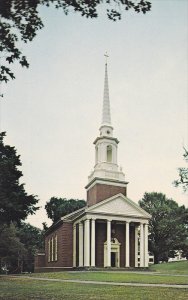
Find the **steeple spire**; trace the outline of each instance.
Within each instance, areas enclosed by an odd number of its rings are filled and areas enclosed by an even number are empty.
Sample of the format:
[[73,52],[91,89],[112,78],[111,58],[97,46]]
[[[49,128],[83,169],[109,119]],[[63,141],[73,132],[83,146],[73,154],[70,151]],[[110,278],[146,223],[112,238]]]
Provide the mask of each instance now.
[[[95,148],[95,164],[94,169],[88,178],[89,182],[86,188],[90,188],[90,184],[94,181],[99,180],[102,185],[104,181],[110,183],[115,181],[118,184],[122,185],[127,184],[124,182],[125,176],[124,174],[118,165],[117,158],[118,144],[119,142],[117,138],[113,137],[113,127],[111,124],[110,105],[109,96],[108,79],[107,64],[107,60],[105,66],[104,94],[103,103],[102,123],[99,129],[100,133],[100,136],[96,138],[94,142]],[[106,59],[109,55],[105,54]]]
[[[106,59],[105,68],[105,73],[104,88],[103,103],[102,120],[102,124],[100,125],[111,125],[111,121],[110,106],[109,94],[108,79],[107,65],[107,61]],[[105,56],[107,60],[108,55],[106,53]]]

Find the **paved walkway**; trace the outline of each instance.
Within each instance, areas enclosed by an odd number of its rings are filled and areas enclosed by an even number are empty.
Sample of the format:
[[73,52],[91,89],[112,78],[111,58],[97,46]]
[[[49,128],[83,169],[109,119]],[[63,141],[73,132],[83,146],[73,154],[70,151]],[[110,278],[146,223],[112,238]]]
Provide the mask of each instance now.
[[[164,273],[153,271],[114,271],[114,273],[118,273],[122,274],[123,273],[130,274],[134,273],[135,274],[152,275],[159,276],[167,276],[174,277],[172,276],[178,277],[176,276],[181,277],[188,277],[188,274],[177,274],[169,273],[171,274],[165,273]],[[67,273],[73,273],[71,274],[80,273],[85,273],[83,272],[87,273],[89,271],[67,271]],[[104,271],[101,272],[104,273],[111,273],[112,275],[112,271],[108,271],[104,270]],[[91,272],[95,272],[94,270]]]
[[[40,281],[44,281],[59,282],[77,283],[86,284],[93,284],[102,285],[121,286],[127,286],[146,287],[156,287],[173,288],[188,289],[188,284],[186,285],[168,284],[164,284],[138,283],[131,283],[113,282],[94,281],[75,280],[67,279],[55,279],[45,278],[26,276],[21,276],[23,278]],[[9,277],[20,278],[20,276],[16,276],[9,275]]]

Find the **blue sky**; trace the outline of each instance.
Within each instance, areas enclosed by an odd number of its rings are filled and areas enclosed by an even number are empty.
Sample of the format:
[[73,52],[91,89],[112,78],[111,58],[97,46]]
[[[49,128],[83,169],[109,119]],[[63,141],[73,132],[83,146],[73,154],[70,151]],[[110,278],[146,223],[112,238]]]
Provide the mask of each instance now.
[[99,18],[90,20],[73,13],[65,16],[61,10],[43,8],[40,12],[45,26],[38,34],[33,43],[21,46],[30,61],[30,68],[26,70],[15,64],[14,68],[17,79],[2,87],[4,98],[1,104],[1,127],[7,134],[6,142],[15,146],[21,156],[26,192],[39,195],[41,209],[36,215],[28,218],[33,225],[40,226],[43,221],[48,221],[43,206],[52,196],[85,199],[86,195],[84,187],[87,183],[87,178],[94,165],[94,139],[98,136],[101,119],[104,78],[104,53],[108,50],[109,57],[108,68],[112,123],[114,127],[114,134],[120,141],[118,153],[118,161],[126,175],[128,183],[128,197],[137,202],[145,192],[162,192],[179,203],[187,206],[188,198],[181,190],[173,187],[172,181],[177,178],[177,168],[184,165],[183,156],[183,145],[188,145],[188,2],[184,0],[154,0],[151,12],[145,15],[132,13],[125,13],[122,20],[118,22],[108,21],[102,10]]

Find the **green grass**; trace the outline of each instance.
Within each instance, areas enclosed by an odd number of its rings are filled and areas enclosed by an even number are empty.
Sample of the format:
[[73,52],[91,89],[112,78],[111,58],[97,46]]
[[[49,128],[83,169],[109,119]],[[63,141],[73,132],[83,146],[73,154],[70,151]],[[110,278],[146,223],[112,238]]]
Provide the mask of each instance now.
[[[150,270],[157,271],[156,274],[146,272],[145,274],[137,272],[138,273],[128,272],[99,272],[95,271],[77,272],[67,272],[45,273],[40,274],[36,273],[31,275],[32,279],[21,276],[14,277],[6,276],[0,276],[0,299],[5,300],[29,300],[33,299],[37,300],[84,300],[88,299],[111,300],[121,300],[125,299],[136,300],[161,300],[168,299],[172,300],[179,299],[183,300],[188,298],[188,289],[182,289],[159,287],[137,287],[104,285],[94,284],[76,283],[60,282],[46,281],[34,279],[36,277],[45,278],[62,279],[85,280],[101,281],[124,282],[151,283],[174,284],[188,284],[188,262],[169,263],[152,266]],[[176,274],[180,274],[182,276],[176,276]]]
[[162,273],[175,274],[187,274],[188,276],[188,260],[186,261],[172,262],[168,263],[164,263],[156,265],[152,265],[150,268],[150,270],[155,271]]
[[188,299],[188,290],[183,289],[179,289],[148,287],[133,287],[96,285],[72,283],[58,282],[40,281],[22,278],[23,277],[14,278],[8,277],[0,277],[0,299],[5,300],[29,300],[33,299],[37,300],[63,300],[87,300],[85,299],[115,300],[132,299],[137,300],[161,300],[168,299],[172,300],[179,299],[184,300]]
[[88,272],[90,271],[82,272],[84,271],[78,272],[73,272],[64,272],[42,273],[38,273],[32,274],[32,276],[37,277],[43,278],[60,279],[84,280],[87,281],[87,280],[96,281],[120,282],[135,283],[148,283],[169,284],[188,284],[188,276],[173,276],[146,274],[127,272],[122,272],[116,273],[115,271],[113,272],[100,272],[94,271]]
[[[147,271],[145,274],[137,272],[138,273],[128,272],[105,272],[101,271],[99,272],[95,271],[89,272],[88,271],[84,272],[65,272],[43,273],[38,273],[32,274],[32,276],[45,278],[60,279],[86,280],[99,281],[118,282],[147,283],[170,284],[188,284],[188,269],[188,261],[184,261],[180,262],[176,262],[166,263],[151,266],[149,270],[158,272],[155,274],[150,273],[149,275]],[[177,275],[183,275],[181,276],[175,276]],[[169,274],[170,276],[165,275]]]

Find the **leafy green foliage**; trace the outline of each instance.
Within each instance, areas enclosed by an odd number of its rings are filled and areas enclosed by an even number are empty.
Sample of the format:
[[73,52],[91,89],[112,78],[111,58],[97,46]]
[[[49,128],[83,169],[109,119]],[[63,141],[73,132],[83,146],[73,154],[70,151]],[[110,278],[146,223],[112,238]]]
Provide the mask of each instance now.
[[24,184],[20,184],[19,181],[22,176],[22,172],[18,169],[21,165],[20,156],[16,154],[15,148],[8,145],[4,145],[4,140],[5,134],[4,132],[0,134],[0,223],[5,224],[10,224],[11,222],[15,222],[19,223],[23,220],[30,214],[34,214],[38,207],[34,206],[37,204],[38,200],[35,196],[31,195],[27,195],[27,194],[24,188]]
[[0,267],[8,270],[12,272],[19,272],[25,270],[30,271],[33,269],[34,257],[36,250],[42,247],[42,231],[28,224],[23,224],[22,221],[30,214],[34,214],[38,207],[36,207],[38,200],[35,196],[27,194],[24,188],[24,184],[19,183],[22,173],[19,168],[21,165],[20,157],[16,152],[16,148],[4,144],[5,132],[0,133]]
[[46,203],[45,208],[48,216],[54,223],[62,217],[79,209],[85,206],[86,206],[86,202],[84,200],[72,199],[67,200],[66,198],[59,198],[53,197]]
[[149,233],[150,231],[149,240],[149,250],[154,253],[155,263],[157,263],[160,261],[167,261],[169,257],[173,257],[176,250],[182,250],[186,244],[186,240],[188,237],[188,209],[185,208],[185,206],[179,206],[174,200],[166,198],[165,194],[159,193],[154,192],[152,193],[145,193],[143,197],[139,202],[139,205],[145,210],[153,216],[149,222]]
[[39,251],[44,251],[44,230],[42,230],[27,223],[22,223],[21,226],[18,231],[19,240],[24,246],[26,250],[23,256],[22,257],[22,271],[25,272],[33,272],[34,270],[34,258],[35,254]]
[[0,226],[0,270],[7,271],[11,273],[28,272],[33,272],[34,268],[34,256],[38,250],[44,249],[43,237],[44,231],[31,225],[26,223],[22,223],[19,227],[12,223],[9,225],[5,224]]
[[21,258],[25,253],[26,251],[23,244],[20,241],[17,235],[18,231],[15,225],[13,224],[8,225],[4,224],[3,226],[1,223],[0,228],[0,270],[9,270],[12,272],[17,272],[20,267]]
[[142,12],[145,13],[151,9],[151,2],[146,0],[94,0],[90,1],[84,0],[73,1],[61,0],[0,0],[0,51],[2,54],[3,63],[0,68],[0,82],[2,81],[6,82],[11,79],[15,78],[14,74],[10,69],[9,65],[17,61],[24,67],[29,67],[29,64],[26,58],[22,53],[18,46],[21,41],[25,43],[33,40],[39,30],[44,26],[38,11],[42,5],[48,6],[53,5],[57,8],[62,8],[66,16],[71,11],[77,12],[86,17],[87,18],[95,18],[99,15],[97,11],[102,3],[106,5],[106,12],[109,19],[115,21],[121,19],[122,11],[125,10],[127,11],[131,9],[138,13]]
[[[188,191],[188,167],[186,168],[180,168],[178,169],[179,173],[179,179],[174,181],[174,184],[176,187],[181,186],[182,186],[182,187],[185,192]],[[184,153],[183,155],[186,162],[188,163],[188,152],[184,147]]]
[[182,255],[184,258],[185,256],[188,261],[188,237],[187,240],[186,240],[184,245],[182,247]]

